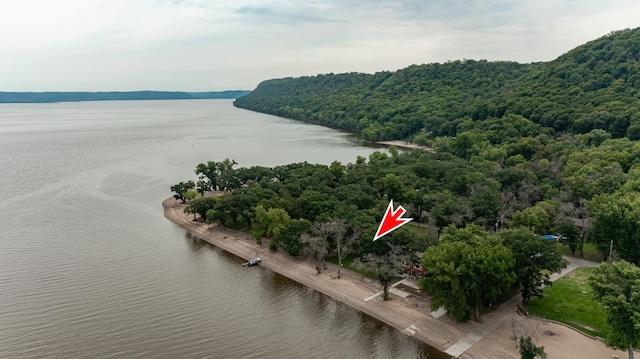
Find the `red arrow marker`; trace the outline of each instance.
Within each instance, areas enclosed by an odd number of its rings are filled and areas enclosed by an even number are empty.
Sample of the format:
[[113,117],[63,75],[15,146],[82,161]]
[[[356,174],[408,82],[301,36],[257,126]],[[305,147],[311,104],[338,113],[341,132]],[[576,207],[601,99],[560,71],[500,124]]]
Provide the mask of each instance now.
[[393,210],[393,200],[391,200],[375,235],[373,241],[375,241],[385,235],[407,223],[411,221],[414,218],[400,218],[406,211],[402,206],[398,206],[397,210]]

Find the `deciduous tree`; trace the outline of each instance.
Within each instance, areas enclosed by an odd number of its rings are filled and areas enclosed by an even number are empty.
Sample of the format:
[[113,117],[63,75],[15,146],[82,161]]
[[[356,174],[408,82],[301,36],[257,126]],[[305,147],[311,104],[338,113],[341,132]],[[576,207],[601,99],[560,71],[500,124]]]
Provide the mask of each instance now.
[[640,268],[626,261],[622,260],[614,263],[602,263],[587,280],[593,289],[594,299],[600,303],[607,315],[607,321],[612,329],[606,339],[607,345],[619,349],[628,349],[630,359],[634,358],[633,348],[640,346]]
[[540,297],[543,285],[550,285],[549,277],[552,273],[561,271],[566,265],[560,254],[557,252],[553,243],[541,237],[525,227],[520,227],[515,229],[507,229],[499,231],[497,235],[502,241],[505,246],[510,249],[515,260],[514,270],[516,275],[516,280],[514,283],[517,287],[521,287],[522,297],[525,303],[534,296]]
[[593,220],[588,233],[590,239],[593,240],[600,251],[606,258],[609,254],[611,242],[613,241],[613,248],[618,253],[619,257],[637,265],[640,265],[640,193],[633,191],[628,192],[619,192],[612,194],[605,194],[594,197],[587,205],[588,213],[592,216]]
[[375,255],[371,253],[366,254],[360,259],[355,259],[353,265],[357,268],[373,274],[376,279],[380,282],[383,288],[383,300],[389,300],[389,287],[394,278],[398,277],[398,272],[402,262],[406,258],[401,247],[399,246],[393,246],[384,255]]
[[513,270],[515,262],[511,251],[504,246],[498,238],[490,237],[484,228],[474,225],[469,225],[459,230],[454,226],[447,227],[442,233],[440,244],[428,248],[423,255],[422,263],[426,270],[425,275],[420,284],[433,298],[432,307],[437,308],[443,305],[453,317],[460,321],[468,320],[471,315],[471,308],[475,309],[475,319],[479,319],[480,305],[490,305],[515,281],[516,277]]
[[277,243],[280,233],[289,223],[291,219],[287,212],[283,209],[279,208],[273,208],[265,209],[262,205],[258,205],[255,209],[254,237],[259,238],[265,236],[270,237],[273,245],[271,249],[277,249]]
[[300,242],[303,246],[301,250],[302,254],[310,258],[315,261],[316,271],[317,269],[317,274],[320,274],[324,265],[325,258],[328,254],[328,248],[329,244],[325,239],[319,236],[311,235],[304,233],[300,237]]
[[519,211],[514,214],[512,223],[509,226],[513,228],[521,226],[530,228],[539,234],[547,233],[550,223],[550,219],[547,213],[543,207],[536,205],[537,206],[530,207],[522,211]]
[[183,204],[185,201],[185,195],[188,190],[191,189],[195,188],[195,183],[192,181],[189,181],[185,182],[180,182],[177,184],[170,186],[170,190],[175,193],[173,196],[176,199],[181,200]]

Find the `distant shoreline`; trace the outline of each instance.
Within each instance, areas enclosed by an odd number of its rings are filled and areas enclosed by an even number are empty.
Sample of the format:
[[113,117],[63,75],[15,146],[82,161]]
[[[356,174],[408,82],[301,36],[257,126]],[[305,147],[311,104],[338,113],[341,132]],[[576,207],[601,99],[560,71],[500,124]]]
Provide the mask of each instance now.
[[198,99],[235,99],[249,93],[249,90],[228,90],[226,91],[194,92],[174,91],[117,91],[93,92],[0,92],[0,103],[47,103],[70,102],[107,101],[124,101],[147,100],[175,100]]

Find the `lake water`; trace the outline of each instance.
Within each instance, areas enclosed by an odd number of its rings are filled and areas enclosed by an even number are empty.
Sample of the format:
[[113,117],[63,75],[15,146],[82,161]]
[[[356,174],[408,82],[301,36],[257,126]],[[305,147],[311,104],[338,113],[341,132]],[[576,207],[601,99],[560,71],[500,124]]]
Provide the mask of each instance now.
[[260,165],[270,166],[302,161],[329,164],[335,159],[345,163],[373,152],[351,135],[322,127],[233,108],[230,100],[193,100],[189,101],[146,101],[0,105],[0,354],[0,358],[400,358],[426,358],[428,348],[393,329],[323,295],[262,268],[248,270],[240,266],[240,259],[191,237],[163,217],[161,201],[170,196],[169,185],[194,178],[195,164],[211,160],[235,159],[241,166]]

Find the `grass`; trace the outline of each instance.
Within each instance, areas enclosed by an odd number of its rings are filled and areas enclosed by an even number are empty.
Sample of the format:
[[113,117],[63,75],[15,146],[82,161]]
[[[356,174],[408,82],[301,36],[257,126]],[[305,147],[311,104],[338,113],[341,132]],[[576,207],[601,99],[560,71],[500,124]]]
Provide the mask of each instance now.
[[[597,249],[593,243],[585,243],[584,250],[584,256],[581,258],[588,260],[596,262],[603,262],[603,256]],[[556,242],[556,247],[557,251],[563,255],[572,256],[580,259],[579,252],[580,251],[576,250],[576,256],[572,255],[568,245],[564,245],[560,242]]]
[[429,228],[421,226],[420,226],[410,223],[403,227],[406,228],[409,232],[417,234],[423,234],[428,235],[429,233]]
[[594,268],[578,268],[553,283],[553,285],[544,289],[544,298],[533,298],[527,306],[529,313],[534,316],[559,321],[593,336],[606,337],[610,331],[610,327],[606,322],[606,315],[600,307],[598,303],[592,300],[592,291],[587,282],[587,277]]

